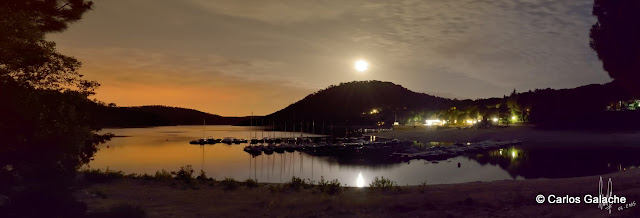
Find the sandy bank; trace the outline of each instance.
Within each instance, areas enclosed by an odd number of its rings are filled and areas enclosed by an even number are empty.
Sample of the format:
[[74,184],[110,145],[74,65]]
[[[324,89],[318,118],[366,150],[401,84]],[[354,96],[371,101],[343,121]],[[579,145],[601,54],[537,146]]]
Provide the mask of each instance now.
[[[472,183],[441,185],[431,185],[423,189],[419,186],[401,187],[401,191],[371,191],[366,188],[347,188],[339,195],[329,195],[310,190],[278,192],[272,193],[268,185],[252,189],[241,187],[234,191],[226,191],[220,186],[198,185],[199,190],[183,189],[169,186],[170,182],[152,181],[137,179],[120,179],[107,183],[88,186],[79,192],[80,199],[88,203],[90,211],[99,211],[123,203],[141,206],[150,217],[206,217],[305,216],[327,217],[344,216],[358,216],[387,217],[391,216],[468,217],[600,217],[609,216],[608,212],[598,209],[597,204],[539,204],[534,200],[538,194],[563,196],[568,195],[582,197],[587,194],[597,195],[599,176],[574,178],[516,181],[476,182]],[[629,170],[602,176],[605,180],[605,188],[607,178],[612,178],[614,195],[626,197],[630,203],[634,201],[640,203],[640,170]],[[615,204],[611,213],[614,217],[640,216],[640,206],[632,207],[619,212],[617,208],[624,204]],[[104,193],[106,199],[85,194],[97,192]]]

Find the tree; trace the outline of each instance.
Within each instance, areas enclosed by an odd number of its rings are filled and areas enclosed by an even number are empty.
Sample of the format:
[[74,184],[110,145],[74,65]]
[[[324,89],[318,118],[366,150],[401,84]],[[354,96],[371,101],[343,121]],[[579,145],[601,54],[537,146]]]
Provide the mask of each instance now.
[[506,103],[502,103],[498,108],[498,113],[500,118],[508,125],[510,123],[511,115],[511,111],[508,107]]
[[602,61],[604,69],[615,82],[621,84],[637,96],[640,92],[640,86],[636,86],[640,80],[640,39],[640,8],[640,1],[634,0],[595,0],[592,13],[598,20],[592,27],[590,31],[590,46],[597,54],[599,59]]
[[56,51],[54,42],[45,40],[45,33],[60,32],[66,29],[69,23],[79,20],[84,13],[91,9],[92,2],[81,0],[0,0],[0,70],[0,101],[3,105],[0,109],[0,198],[9,198],[4,205],[0,205],[0,213],[13,217],[77,217],[84,214],[83,205],[74,200],[69,189],[71,182],[80,166],[89,162],[97,150],[96,146],[111,138],[110,134],[100,135],[96,134],[97,129],[93,117],[97,106],[104,106],[87,98],[92,95],[99,84],[94,81],[84,80],[79,72],[80,62],[74,58],[62,55]]
[[78,71],[81,63],[74,58],[62,55],[55,50],[55,43],[45,40],[45,33],[60,32],[67,28],[69,23],[79,20],[84,13],[91,9],[92,2],[81,0],[49,0],[45,1],[33,0],[1,0],[0,5],[0,13],[2,17],[0,21],[0,56],[0,77],[9,77],[21,84],[40,88],[61,90],[68,89],[74,89],[91,94],[98,85],[95,81],[83,80]]

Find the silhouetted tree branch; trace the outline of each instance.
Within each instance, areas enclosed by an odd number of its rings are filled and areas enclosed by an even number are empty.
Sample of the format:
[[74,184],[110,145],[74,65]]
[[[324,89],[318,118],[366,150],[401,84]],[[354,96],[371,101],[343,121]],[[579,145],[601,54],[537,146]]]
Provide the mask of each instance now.
[[590,33],[590,45],[593,50],[597,52],[598,58],[602,61],[604,70],[618,83],[620,83],[637,95],[640,94],[640,86],[636,85],[640,82],[640,1],[634,0],[595,0],[592,14],[597,17],[598,21],[592,27]]

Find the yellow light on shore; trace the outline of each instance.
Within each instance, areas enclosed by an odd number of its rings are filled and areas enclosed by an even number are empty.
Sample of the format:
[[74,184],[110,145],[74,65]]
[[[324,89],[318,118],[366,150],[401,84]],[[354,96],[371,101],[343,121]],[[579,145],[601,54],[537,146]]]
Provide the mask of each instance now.
[[493,118],[493,120],[492,118],[493,122],[498,122],[498,118]]
[[516,119],[517,121],[517,117],[516,116],[512,116],[511,119],[515,121]]
[[438,120],[425,120],[425,124],[426,126],[437,125],[442,123],[442,124],[445,122]]

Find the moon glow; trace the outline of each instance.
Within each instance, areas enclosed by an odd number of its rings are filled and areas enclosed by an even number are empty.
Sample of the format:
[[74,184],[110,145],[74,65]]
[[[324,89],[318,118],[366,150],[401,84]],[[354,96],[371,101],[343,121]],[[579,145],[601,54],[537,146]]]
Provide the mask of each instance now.
[[361,59],[355,62],[354,65],[355,70],[359,72],[363,72],[367,70],[369,65],[370,64],[366,61]]

